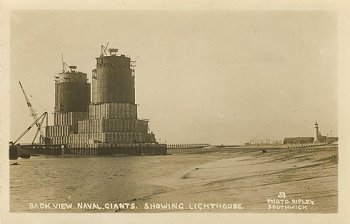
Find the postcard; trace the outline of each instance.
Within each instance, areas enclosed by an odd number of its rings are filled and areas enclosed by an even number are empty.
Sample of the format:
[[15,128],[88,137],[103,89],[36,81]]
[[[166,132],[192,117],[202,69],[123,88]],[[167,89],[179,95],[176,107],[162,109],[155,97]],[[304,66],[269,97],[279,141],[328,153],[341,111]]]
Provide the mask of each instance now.
[[2,6],[2,80],[1,97],[2,191],[1,222],[6,223],[60,223],[64,222],[87,223],[185,223],[239,222],[244,223],[280,223],[281,219],[289,223],[345,223],[350,222],[348,212],[347,173],[349,154],[347,149],[349,129],[348,107],[349,85],[349,41],[346,31],[348,4],[338,1],[308,1],[254,2],[225,1],[220,3],[195,1],[148,2],[122,0],[118,2],[105,1],[73,2],[5,1]]

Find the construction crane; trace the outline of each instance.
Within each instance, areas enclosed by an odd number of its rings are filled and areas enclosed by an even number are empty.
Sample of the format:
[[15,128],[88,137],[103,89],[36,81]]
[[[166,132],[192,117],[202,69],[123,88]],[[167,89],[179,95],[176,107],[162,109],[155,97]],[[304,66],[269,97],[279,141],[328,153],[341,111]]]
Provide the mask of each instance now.
[[13,142],[10,143],[13,145],[15,145],[26,133],[27,135],[27,133],[35,124],[38,128],[32,143],[33,144],[39,132],[39,130],[42,130],[38,127],[41,127],[43,123],[43,122],[45,119],[45,117],[47,121],[47,117],[48,113],[46,112],[45,112],[35,120],[21,135]]
[[106,45],[107,46],[101,45],[101,51],[100,56],[104,56],[107,55],[107,51],[109,43],[108,41]]
[[69,68],[70,72],[75,72],[75,70],[77,67],[78,66],[72,65],[68,65],[65,61],[64,63],[63,55],[62,53],[62,73],[66,73],[64,72],[68,71]]
[[[61,57],[62,63],[62,73],[70,72],[74,72],[72,73],[76,72],[77,66],[73,65],[68,65],[65,61],[64,63],[63,55],[62,53]],[[59,74],[54,74],[55,82],[58,82],[59,80]]]
[[[40,137],[44,138],[44,134],[41,128],[42,124],[42,123],[38,122],[38,119],[37,114],[32,105],[20,81],[19,80],[19,84],[21,89],[23,93],[28,107],[32,117],[33,117],[34,123],[37,127],[38,128],[37,133],[35,136],[34,140],[33,140],[32,144],[34,144],[34,142],[37,136],[38,132],[40,132]],[[44,115],[46,113],[45,111]]]

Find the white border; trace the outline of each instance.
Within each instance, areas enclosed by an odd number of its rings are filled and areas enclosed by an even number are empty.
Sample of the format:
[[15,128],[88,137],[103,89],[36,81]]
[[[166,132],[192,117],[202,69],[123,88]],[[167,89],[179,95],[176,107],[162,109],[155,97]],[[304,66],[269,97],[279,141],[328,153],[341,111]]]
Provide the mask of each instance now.
[[[1,6],[1,59],[0,96],[1,130],[1,188],[2,192],[1,207],[1,223],[69,223],[234,223],[334,223],[350,223],[349,199],[350,179],[349,174],[350,154],[349,150],[350,142],[350,117],[349,105],[350,99],[350,70],[349,66],[350,60],[350,31],[349,27],[350,1],[325,1],[315,0],[285,1],[281,0],[231,1],[211,1],[207,0],[199,1],[174,0],[168,1],[154,0],[150,1],[134,0],[87,0],[83,1],[61,0],[49,0],[45,1],[41,0],[4,0]],[[123,214],[41,214],[9,213],[9,163],[7,154],[9,133],[5,130],[9,130],[9,55],[9,24],[10,12],[14,9],[37,9],[104,10],[126,9],[149,10],[335,10],[338,15],[338,121],[340,143],[339,148],[339,202],[337,214],[277,214],[265,213],[261,214],[247,213],[216,214],[204,213],[193,213]]]

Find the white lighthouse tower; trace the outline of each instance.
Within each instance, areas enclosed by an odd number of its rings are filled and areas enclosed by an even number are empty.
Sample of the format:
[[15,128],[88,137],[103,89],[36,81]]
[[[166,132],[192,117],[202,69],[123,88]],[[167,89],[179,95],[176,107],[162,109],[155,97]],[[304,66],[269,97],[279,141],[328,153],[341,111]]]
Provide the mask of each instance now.
[[315,138],[314,142],[318,142],[319,140],[319,129],[317,121],[315,124]]

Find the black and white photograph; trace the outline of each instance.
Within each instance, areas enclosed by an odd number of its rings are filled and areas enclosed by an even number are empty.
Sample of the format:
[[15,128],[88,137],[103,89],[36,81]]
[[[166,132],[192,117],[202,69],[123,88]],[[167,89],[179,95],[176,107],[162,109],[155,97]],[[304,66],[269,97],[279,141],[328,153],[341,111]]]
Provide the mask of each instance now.
[[[196,223],[210,223],[200,216],[212,214],[243,217],[250,214],[306,216],[325,215],[316,223],[347,223],[338,220],[345,210],[343,202],[348,194],[341,194],[348,182],[339,164],[348,163],[349,155],[346,151],[348,119],[344,119],[344,100],[338,96],[349,94],[347,79],[341,75],[344,71],[342,16],[336,8],[329,6],[319,9],[225,9],[224,5],[203,8],[192,5],[193,9],[176,5],[166,8],[128,8],[129,1],[120,0],[120,7],[110,8],[59,7],[45,8],[8,6],[6,12],[7,36],[2,58],[4,83],[1,94],[8,107],[2,107],[1,138],[3,158],[1,162],[4,198],[1,208],[7,214],[4,223],[15,223],[27,216],[35,223],[47,223],[50,216],[89,217],[124,217],[170,215],[193,215],[199,218]],[[152,223],[139,218],[137,223]],[[179,221],[172,217],[171,223]]]

